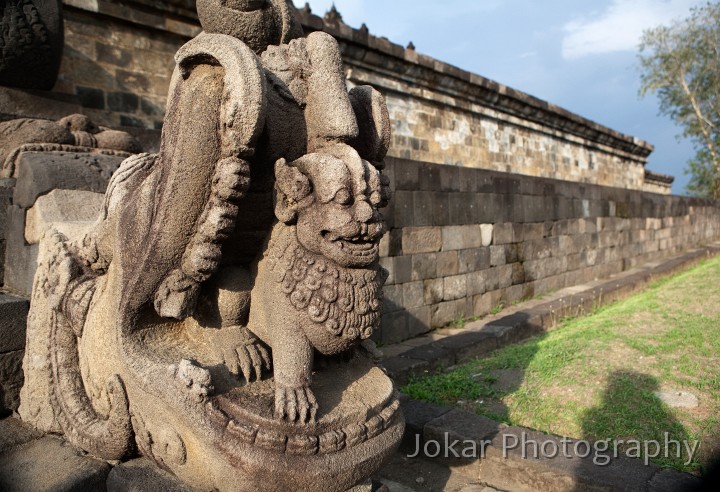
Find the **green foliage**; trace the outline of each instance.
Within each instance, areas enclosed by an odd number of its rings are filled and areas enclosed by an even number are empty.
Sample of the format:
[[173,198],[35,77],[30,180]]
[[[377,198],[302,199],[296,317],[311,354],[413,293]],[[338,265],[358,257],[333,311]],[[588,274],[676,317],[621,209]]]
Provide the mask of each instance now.
[[645,31],[640,46],[641,84],[641,94],[656,93],[660,101],[660,112],[670,117],[683,128],[682,136],[688,137],[694,142],[697,152],[687,171],[692,177],[687,191],[699,196],[720,198],[720,2],[714,2],[692,9],[689,17],[670,26],[661,26]]
[[504,304],[501,300],[499,303],[494,306],[490,309],[490,314],[495,315],[499,314],[504,308],[505,306]]

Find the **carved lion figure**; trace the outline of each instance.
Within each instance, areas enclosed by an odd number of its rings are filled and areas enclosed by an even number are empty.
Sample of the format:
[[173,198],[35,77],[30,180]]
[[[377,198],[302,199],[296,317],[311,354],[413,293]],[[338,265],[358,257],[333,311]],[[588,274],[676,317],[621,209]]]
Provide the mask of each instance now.
[[310,389],[310,384],[314,349],[325,355],[338,354],[351,348],[361,340],[369,338],[379,321],[385,272],[378,264],[378,244],[386,228],[378,209],[387,203],[388,195],[387,183],[373,165],[361,159],[355,150],[347,146],[338,146],[321,153],[307,155],[290,164],[281,159],[275,165],[277,199],[274,212],[280,220],[274,227],[263,256],[258,265],[248,328],[272,348],[273,370],[276,389],[275,411],[277,417],[304,422],[315,419],[317,403]]
[[[385,271],[378,265],[379,241],[386,229],[380,211],[389,199],[389,180],[381,173],[390,138],[390,124],[383,96],[369,86],[347,88],[338,43],[328,34],[317,31],[304,38],[290,0],[198,0],[198,10],[205,31],[178,49],[159,154],[140,154],[125,160],[109,183],[101,215],[82,237],[67,238],[53,231],[42,240],[29,320],[21,416],[41,428],[64,433],[72,443],[104,459],[122,459],[137,450],[202,490],[346,490],[370,476],[399,444],[404,423],[393,384],[363,351],[355,351],[379,325]],[[330,369],[314,364],[321,356]]]

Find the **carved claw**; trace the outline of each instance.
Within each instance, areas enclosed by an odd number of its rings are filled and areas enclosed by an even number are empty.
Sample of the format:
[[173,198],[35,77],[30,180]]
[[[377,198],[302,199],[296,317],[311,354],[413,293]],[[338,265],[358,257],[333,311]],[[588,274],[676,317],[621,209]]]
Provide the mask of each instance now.
[[271,368],[271,357],[266,347],[258,342],[254,342],[223,349],[223,358],[228,369],[231,373],[236,374],[240,377],[244,377],[247,382],[261,380],[263,368],[269,371]]
[[276,383],[275,402],[275,419],[285,419],[290,422],[296,422],[303,424],[315,421],[318,407],[317,401],[310,388],[306,386],[294,388],[281,386]]

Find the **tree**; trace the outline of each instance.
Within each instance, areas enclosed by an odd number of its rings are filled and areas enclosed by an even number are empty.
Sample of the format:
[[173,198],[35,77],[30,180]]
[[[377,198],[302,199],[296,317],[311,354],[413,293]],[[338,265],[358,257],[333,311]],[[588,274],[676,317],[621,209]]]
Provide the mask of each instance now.
[[696,156],[688,163],[689,168],[686,172],[692,175],[687,190],[696,195],[720,199],[720,2],[714,2],[692,9],[688,18],[668,26],[661,26],[644,31],[640,46],[641,84],[641,95],[656,93],[660,102],[660,112],[671,117],[683,128],[682,136],[691,138],[696,148]]

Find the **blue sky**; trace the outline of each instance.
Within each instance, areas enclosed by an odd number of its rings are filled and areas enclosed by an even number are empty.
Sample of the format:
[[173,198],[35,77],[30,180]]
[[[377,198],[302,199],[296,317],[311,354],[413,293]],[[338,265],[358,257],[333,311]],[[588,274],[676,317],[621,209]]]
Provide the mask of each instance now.
[[[684,194],[688,177],[682,173],[694,151],[691,142],[675,138],[682,131],[667,118],[658,115],[658,102],[653,96],[639,97],[639,72],[637,60],[637,45],[643,29],[686,17],[691,7],[702,4],[703,0],[447,0],[441,2],[414,0],[334,0],[347,25],[358,27],[365,22],[373,35],[388,37],[393,42],[404,45],[412,41],[418,51],[548,101],[618,131],[649,141],[656,148],[649,160],[648,169],[676,176],[673,193]],[[309,0],[313,13],[322,16],[331,6],[333,0]],[[306,2],[294,0],[300,8]]]

